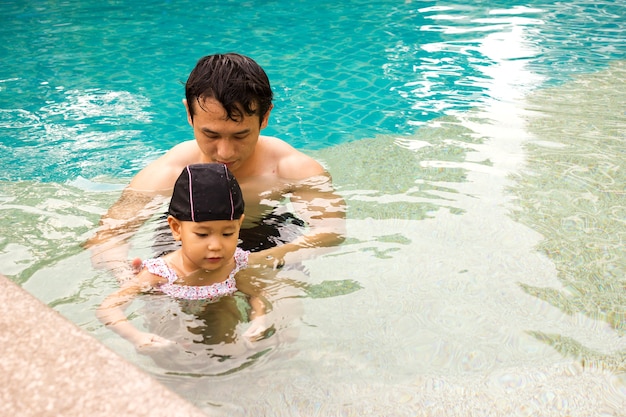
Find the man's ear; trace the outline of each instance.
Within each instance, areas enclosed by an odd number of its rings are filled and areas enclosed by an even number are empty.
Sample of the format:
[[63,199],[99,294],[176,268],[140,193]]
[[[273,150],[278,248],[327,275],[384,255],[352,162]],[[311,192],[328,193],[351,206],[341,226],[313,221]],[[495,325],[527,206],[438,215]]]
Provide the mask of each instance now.
[[190,112],[189,105],[186,99],[183,99],[182,101],[185,107],[187,115],[187,118],[189,125],[193,127],[193,120]]
[[181,222],[173,217],[173,216],[169,215],[167,218],[168,223],[173,237],[176,241],[180,241],[181,231]]
[[261,130],[267,127],[271,111],[272,110],[274,105],[272,104],[270,104],[270,106],[267,111],[265,115],[263,117],[261,121],[261,125],[260,128]]

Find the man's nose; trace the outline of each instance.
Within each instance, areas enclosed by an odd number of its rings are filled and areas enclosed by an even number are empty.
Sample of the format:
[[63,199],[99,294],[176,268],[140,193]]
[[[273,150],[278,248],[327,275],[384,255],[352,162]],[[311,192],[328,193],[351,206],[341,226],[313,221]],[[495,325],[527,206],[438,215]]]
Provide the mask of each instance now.
[[234,145],[229,139],[225,138],[219,141],[217,145],[217,155],[221,162],[231,162],[232,159],[235,153]]

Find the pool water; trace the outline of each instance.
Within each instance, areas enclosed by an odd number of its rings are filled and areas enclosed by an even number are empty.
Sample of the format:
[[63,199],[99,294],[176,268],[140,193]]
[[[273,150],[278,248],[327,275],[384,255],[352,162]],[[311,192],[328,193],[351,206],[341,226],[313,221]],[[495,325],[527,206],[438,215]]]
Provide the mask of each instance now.
[[[6,2],[2,4],[0,90],[0,271],[106,344],[212,415],[434,415],[548,415],[589,416],[622,415],[626,405],[626,284],[625,223],[626,41],[621,3],[577,1],[555,3],[535,1],[519,4],[507,1],[465,3],[420,1],[280,2],[147,2],[139,8],[120,2]],[[93,314],[96,306],[116,287],[110,276],[94,269],[80,245],[133,174],[174,144],[192,137],[181,102],[184,80],[199,56],[233,50],[252,56],[268,71],[277,99],[266,134],[278,136],[320,160],[331,171],[336,187],[348,202],[348,240],[337,249],[269,279],[303,284],[296,288],[278,287],[273,318],[279,330],[266,344],[226,360],[190,360],[187,356],[165,363],[137,354],[128,343],[102,327]],[[143,300],[134,305],[136,322],[159,315],[168,302]],[[134,238],[134,255],[150,254],[152,222]]]

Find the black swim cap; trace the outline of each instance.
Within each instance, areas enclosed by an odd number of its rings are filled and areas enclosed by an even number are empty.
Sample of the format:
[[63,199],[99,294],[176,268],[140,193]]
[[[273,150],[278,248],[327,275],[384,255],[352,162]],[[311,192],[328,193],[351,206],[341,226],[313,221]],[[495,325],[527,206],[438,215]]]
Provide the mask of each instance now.
[[244,203],[242,193],[237,181],[225,165],[217,163],[209,163],[207,164],[195,164],[186,166],[176,181],[169,207],[168,213],[178,220],[198,222],[217,220],[235,220],[240,218],[244,211]]

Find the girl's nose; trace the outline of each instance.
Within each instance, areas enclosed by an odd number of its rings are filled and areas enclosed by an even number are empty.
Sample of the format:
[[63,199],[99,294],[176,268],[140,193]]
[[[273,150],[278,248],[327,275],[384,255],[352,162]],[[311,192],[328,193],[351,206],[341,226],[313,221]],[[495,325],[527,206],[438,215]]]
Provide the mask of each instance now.
[[207,243],[207,249],[215,251],[221,249],[221,244],[220,239],[216,238],[210,238]]

